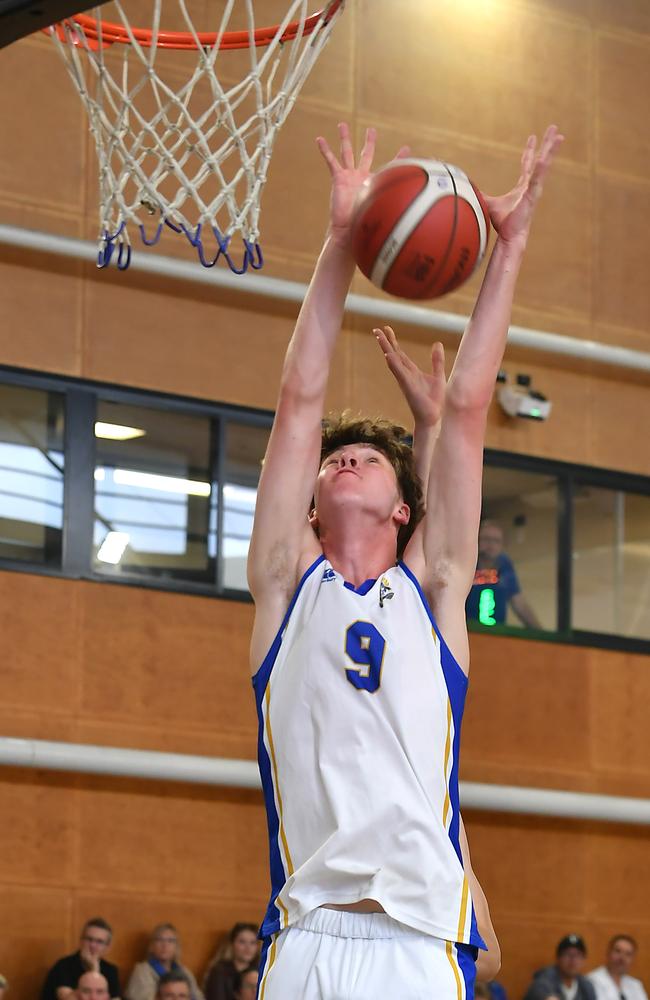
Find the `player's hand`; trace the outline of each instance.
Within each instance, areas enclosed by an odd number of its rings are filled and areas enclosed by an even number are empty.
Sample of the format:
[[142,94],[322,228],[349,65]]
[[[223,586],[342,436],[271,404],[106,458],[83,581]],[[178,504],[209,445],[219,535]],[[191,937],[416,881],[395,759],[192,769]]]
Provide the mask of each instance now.
[[[335,156],[326,140],[322,137],[317,138],[317,145],[328,167],[332,180],[330,204],[330,234],[343,245],[349,245],[351,226],[360,189],[371,173],[376,141],[376,130],[372,128],[367,129],[363,148],[356,164],[348,123],[339,123],[340,149],[339,159]],[[410,152],[409,147],[402,147],[398,153],[398,157],[408,156]]]
[[538,151],[536,136],[530,135],[521,158],[521,174],[514,188],[503,196],[494,197],[483,195],[489,211],[492,224],[502,241],[514,243],[518,241],[525,244],[536,205],[542,193],[544,180],[557,150],[565,138],[554,124],[547,128]]
[[431,372],[422,371],[408,356],[399,345],[396,335],[389,325],[373,331],[385,358],[388,367],[396,379],[413,415],[416,425],[425,426],[434,426],[441,420],[444,403],[446,383],[443,345],[438,342],[433,345]]

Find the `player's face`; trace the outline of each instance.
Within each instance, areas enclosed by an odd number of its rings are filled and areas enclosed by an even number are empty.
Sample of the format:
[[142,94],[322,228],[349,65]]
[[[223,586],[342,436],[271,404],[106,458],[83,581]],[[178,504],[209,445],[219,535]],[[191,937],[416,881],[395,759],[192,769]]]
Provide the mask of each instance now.
[[395,471],[386,455],[378,449],[366,444],[350,444],[334,451],[323,460],[317,480],[315,495],[320,527],[339,511],[364,509],[388,520],[395,509],[403,505]]
[[633,961],[635,953],[635,949],[629,941],[623,940],[615,941],[609,952],[608,959],[608,968],[618,976],[623,975],[628,973]]

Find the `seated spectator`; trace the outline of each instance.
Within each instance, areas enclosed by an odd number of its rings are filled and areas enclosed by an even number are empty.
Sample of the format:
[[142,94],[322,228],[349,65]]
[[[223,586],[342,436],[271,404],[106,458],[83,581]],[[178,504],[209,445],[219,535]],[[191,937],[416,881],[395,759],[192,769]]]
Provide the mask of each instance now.
[[259,975],[257,966],[250,966],[249,968],[240,972],[236,973],[233,983],[235,1000],[256,1000],[258,980]]
[[504,532],[497,522],[489,520],[483,520],[479,529],[479,555],[473,584],[466,602],[466,617],[470,620],[477,621],[487,625],[504,624],[506,620],[508,604],[524,626],[530,628],[541,629],[542,625],[524,597],[512,562],[504,550]]
[[98,917],[87,921],[82,930],[79,951],[58,960],[47,974],[41,994],[41,1000],[73,1000],[80,977],[86,972],[98,972],[107,979],[109,995],[112,1000],[119,1000],[121,993],[118,968],[104,958],[110,947],[112,940],[112,929],[104,919]]
[[170,971],[161,976],[157,984],[157,991],[155,995],[155,1000],[191,1000],[191,987],[190,982],[186,975],[180,971]]
[[597,1000],[648,1000],[647,994],[641,981],[628,975],[637,952],[637,944],[634,938],[626,934],[621,934],[613,937],[609,942],[606,955],[606,964],[594,970],[588,974],[588,978],[594,986]]
[[593,985],[581,974],[586,960],[586,946],[584,940],[577,935],[572,934],[563,937],[556,948],[556,964],[541,969],[535,973],[533,980],[523,1000],[551,1000],[568,997],[572,1000],[597,1000]]
[[237,973],[246,970],[257,960],[259,951],[256,925],[249,923],[237,923],[233,927],[224,943],[219,947],[208,968],[204,982],[205,1000],[235,1000],[234,981]]
[[108,980],[100,973],[94,971],[90,971],[82,974],[79,980],[74,996],[78,1000],[109,1000]]
[[149,943],[146,960],[135,965],[125,991],[125,1000],[154,1000],[160,977],[170,972],[180,972],[189,982],[191,1000],[204,1000],[203,994],[199,988],[192,973],[180,963],[180,944],[177,930],[171,923],[163,923],[154,928]]

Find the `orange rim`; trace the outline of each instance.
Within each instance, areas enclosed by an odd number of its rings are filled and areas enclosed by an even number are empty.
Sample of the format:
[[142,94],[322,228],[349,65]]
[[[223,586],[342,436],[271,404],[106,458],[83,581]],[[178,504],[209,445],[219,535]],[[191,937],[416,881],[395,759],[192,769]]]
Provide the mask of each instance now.
[[[179,32],[159,31],[156,38],[156,47],[166,49],[196,50],[200,48],[213,48],[219,40],[219,48],[224,50],[249,48],[251,44],[251,34],[247,31],[235,31],[225,32],[220,36],[215,32],[197,32],[196,36],[189,32]],[[131,44],[131,37],[123,25],[96,19],[84,14],[77,14],[53,26],[62,42],[68,41],[63,25],[67,25],[73,29],[81,30],[92,47],[99,45],[107,47],[116,43]],[[289,24],[282,35],[280,42],[293,41],[298,35],[309,36],[323,17],[328,22],[343,4],[345,0],[333,0],[327,5],[303,21],[296,21]],[[268,46],[277,36],[279,25],[256,29],[252,34],[252,44],[256,47]],[[153,31],[143,28],[131,28],[133,37],[142,47],[151,47],[153,43]]]

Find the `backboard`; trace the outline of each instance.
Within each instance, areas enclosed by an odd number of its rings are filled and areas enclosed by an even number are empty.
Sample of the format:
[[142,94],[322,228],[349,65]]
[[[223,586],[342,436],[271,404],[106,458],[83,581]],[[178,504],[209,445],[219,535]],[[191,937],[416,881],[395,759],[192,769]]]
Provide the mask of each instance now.
[[91,5],[80,0],[0,0],[0,48],[4,47],[21,38],[73,14],[87,9]]

